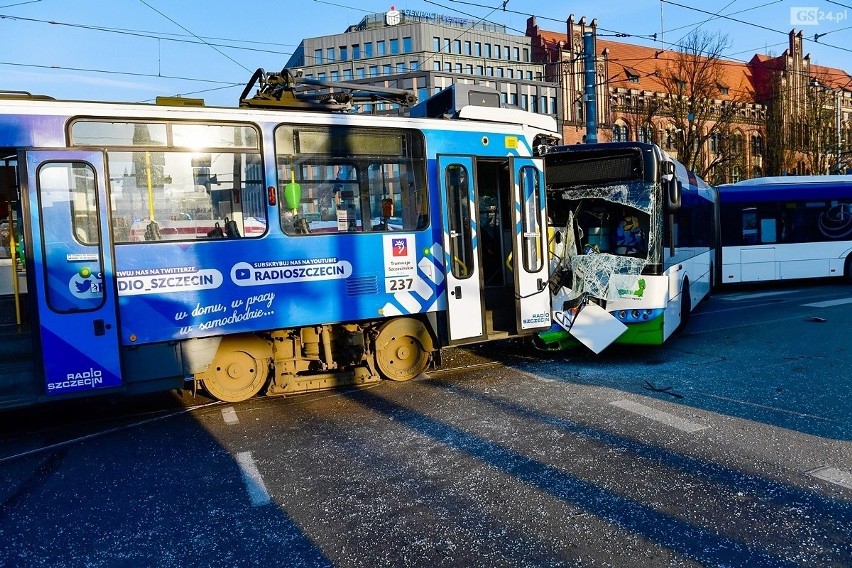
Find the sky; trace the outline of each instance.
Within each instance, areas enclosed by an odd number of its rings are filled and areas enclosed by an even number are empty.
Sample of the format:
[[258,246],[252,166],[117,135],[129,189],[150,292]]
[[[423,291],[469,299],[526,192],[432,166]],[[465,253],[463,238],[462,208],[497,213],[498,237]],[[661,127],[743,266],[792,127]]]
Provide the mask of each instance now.
[[790,29],[802,30],[805,50],[816,64],[852,71],[852,0],[581,0],[402,0],[397,3],[369,0],[253,0],[249,2],[211,0],[0,0],[0,90],[23,91],[64,99],[151,102],[158,96],[202,97],[209,105],[236,106],[243,88],[257,68],[279,72],[302,39],[340,33],[369,14],[387,12],[391,6],[507,25],[509,33],[524,34],[528,16],[535,15],[540,29],[564,32],[567,16],[597,18],[600,38],[671,49],[694,29],[727,36],[730,46],[724,56],[734,61],[747,61],[756,53],[779,55],[787,48]]

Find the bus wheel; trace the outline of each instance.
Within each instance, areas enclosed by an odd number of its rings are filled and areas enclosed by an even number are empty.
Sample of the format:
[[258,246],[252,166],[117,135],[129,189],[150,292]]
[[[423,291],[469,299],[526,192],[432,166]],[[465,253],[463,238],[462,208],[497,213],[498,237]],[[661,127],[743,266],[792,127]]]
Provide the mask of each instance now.
[[379,327],[375,342],[375,357],[379,372],[386,378],[396,381],[407,381],[423,373],[427,368],[430,360],[431,338],[425,326],[417,319],[404,317],[395,319],[385,323]]
[[254,337],[243,338],[239,337],[226,337],[222,341],[213,360],[206,371],[196,374],[196,378],[200,379],[205,390],[216,399],[227,402],[239,402],[250,398],[258,394],[267,381],[272,354],[270,346],[261,339]]

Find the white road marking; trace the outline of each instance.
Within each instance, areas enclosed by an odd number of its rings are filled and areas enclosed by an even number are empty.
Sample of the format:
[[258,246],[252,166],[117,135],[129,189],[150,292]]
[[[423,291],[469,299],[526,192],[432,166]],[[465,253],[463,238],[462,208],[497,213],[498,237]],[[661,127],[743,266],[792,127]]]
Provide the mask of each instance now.
[[239,419],[233,407],[226,407],[221,410],[224,422],[229,425],[237,424],[239,423]]
[[799,290],[785,290],[783,291],[776,291],[757,293],[744,292],[744,293],[717,296],[718,300],[731,301],[749,300],[758,298],[774,296],[799,292]]
[[852,303],[852,298],[840,298],[842,299],[830,300],[826,301],[803,304],[803,306],[808,307],[822,308],[826,307],[830,307],[840,305],[848,304]]
[[236,455],[237,462],[241,470],[252,505],[257,506],[264,505],[270,502],[271,498],[261,476],[252,456],[250,451],[241,452]]
[[834,467],[826,466],[806,472],[811,476],[852,490],[852,472],[844,471]]
[[621,399],[610,403],[612,405],[675,428],[685,432],[692,433],[708,428],[708,426],[696,423],[659,410],[625,399]]

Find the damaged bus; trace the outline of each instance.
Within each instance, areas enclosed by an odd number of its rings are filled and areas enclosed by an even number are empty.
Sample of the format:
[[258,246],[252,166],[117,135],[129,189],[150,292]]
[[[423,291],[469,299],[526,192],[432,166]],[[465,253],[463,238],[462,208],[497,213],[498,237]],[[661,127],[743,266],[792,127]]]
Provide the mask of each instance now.
[[546,191],[550,230],[552,314],[552,329],[538,335],[537,342],[545,349],[560,349],[581,343],[597,353],[614,343],[655,345],[662,343],[683,325],[699,302],[709,295],[713,282],[717,229],[718,192],[655,145],[636,142],[620,142],[551,147],[545,157]]

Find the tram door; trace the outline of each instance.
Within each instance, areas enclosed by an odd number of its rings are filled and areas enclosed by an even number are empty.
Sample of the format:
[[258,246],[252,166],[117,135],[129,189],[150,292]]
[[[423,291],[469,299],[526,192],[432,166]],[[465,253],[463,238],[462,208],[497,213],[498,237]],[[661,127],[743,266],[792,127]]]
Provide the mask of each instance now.
[[443,214],[443,238],[449,336],[450,343],[462,342],[485,337],[482,291],[480,285],[480,266],[478,251],[475,180],[473,158],[469,156],[438,155],[438,164],[441,180],[441,195]]
[[548,286],[549,270],[547,225],[542,159],[510,158],[510,170],[512,174],[512,187],[514,206],[512,218],[514,225],[513,261],[511,265],[514,275],[515,303],[518,327],[517,331],[521,334],[547,329],[551,325],[550,306],[551,300]]
[[113,249],[108,217],[110,204],[103,153],[88,151],[38,150],[25,152],[19,159],[19,164],[26,164],[21,178],[27,184],[22,193],[27,228],[25,234],[28,266],[32,268],[29,292],[34,298],[37,308],[33,320],[34,332],[38,334],[45,395],[52,396],[122,386]]

